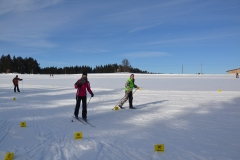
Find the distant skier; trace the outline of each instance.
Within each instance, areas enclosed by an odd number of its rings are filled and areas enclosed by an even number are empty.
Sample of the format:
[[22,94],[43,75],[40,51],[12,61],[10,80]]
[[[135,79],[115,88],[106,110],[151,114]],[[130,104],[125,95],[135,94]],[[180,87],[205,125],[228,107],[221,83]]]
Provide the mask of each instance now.
[[18,75],[16,75],[16,76],[12,81],[14,85],[14,92],[16,92],[16,87],[17,89],[17,91],[20,92],[18,84],[18,81],[22,81],[23,79],[18,78]]
[[135,80],[134,78],[134,74],[131,74],[129,79],[126,81],[125,86],[125,95],[121,101],[118,106],[122,109],[124,108],[122,107],[124,103],[128,100],[129,100],[129,108],[131,109],[135,109],[135,106],[134,108],[132,103],[133,99],[133,91],[132,93],[133,88],[139,88],[138,86],[134,84]]
[[236,78],[239,78],[239,74],[237,72],[236,74]]
[[81,79],[78,80],[74,85],[77,90],[76,95],[76,105],[74,113],[75,117],[78,119],[79,110],[80,106],[80,102],[82,101],[82,118],[85,120],[87,120],[87,105],[86,103],[87,99],[86,94],[87,96],[86,90],[86,88],[91,95],[92,98],[94,95],[90,87],[90,83],[87,78],[87,73],[85,72],[83,72]]

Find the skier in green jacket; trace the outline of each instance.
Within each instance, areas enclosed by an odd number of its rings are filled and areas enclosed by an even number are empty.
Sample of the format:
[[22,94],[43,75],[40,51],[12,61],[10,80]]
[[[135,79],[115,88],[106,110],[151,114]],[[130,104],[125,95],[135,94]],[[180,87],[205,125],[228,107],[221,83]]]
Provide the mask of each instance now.
[[125,88],[125,95],[121,101],[120,102],[118,106],[122,109],[125,109],[122,107],[124,103],[128,100],[129,100],[129,108],[131,109],[135,109],[132,104],[133,98],[133,91],[132,93],[133,88],[139,88],[138,86],[134,84],[135,79],[134,78],[134,74],[131,74],[129,79],[126,81]]

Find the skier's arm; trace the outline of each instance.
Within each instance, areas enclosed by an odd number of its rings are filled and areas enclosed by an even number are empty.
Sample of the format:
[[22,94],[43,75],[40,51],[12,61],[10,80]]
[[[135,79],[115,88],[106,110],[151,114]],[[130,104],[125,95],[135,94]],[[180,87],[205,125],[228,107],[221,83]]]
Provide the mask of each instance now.
[[82,84],[86,82],[85,81],[82,77],[81,79],[77,81],[74,85],[76,89],[79,88],[81,88]]
[[79,88],[78,87],[78,84],[76,82],[74,85],[75,89]]
[[88,91],[91,95],[92,98],[94,95],[90,87],[90,83],[88,81],[87,83],[87,87],[86,87]]
[[125,84],[125,88],[126,88],[128,92],[132,91],[132,88],[130,88],[130,82],[128,80]]
[[92,94],[92,92],[90,88],[90,83],[88,81],[87,86],[88,87],[86,87],[89,93]]
[[74,85],[75,89],[77,89],[81,87],[81,85],[82,84],[78,83],[78,80]]

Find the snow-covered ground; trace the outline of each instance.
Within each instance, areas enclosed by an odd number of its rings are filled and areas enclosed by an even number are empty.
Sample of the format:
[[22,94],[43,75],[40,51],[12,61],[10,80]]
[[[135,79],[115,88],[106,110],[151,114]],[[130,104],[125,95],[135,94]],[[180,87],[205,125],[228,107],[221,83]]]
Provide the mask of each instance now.
[[[152,160],[159,159],[168,160],[207,159],[217,160],[240,159],[240,79],[236,79],[233,75],[157,75],[135,74],[136,84],[143,89],[134,93],[133,105],[138,109],[133,110],[127,109],[116,111],[111,110],[124,95],[124,84],[130,74],[89,74],[88,77],[95,95],[91,100],[88,107],[88,120],[94,127],[80,123],[72,118],[75,105],[75,90],[73,85],[81,75],[56,75],[52,78],[48,75],[18,75],[24,80],[18,84],[22,93],[14,93],[11,87],[15,74],[0,74],[0,159],[4,159],[7,152],[15,152],[14,160],[76,160],[80,159],[97,160],[131,160]],[[154,152],[154,144],[164,144],[165,152]],[[82,132],[83,137],[80,141],[74,139],[74,132]],[[27,122],[27,128],[20,127],[20,122]],[[128,107],[128,102],[123,106]]]

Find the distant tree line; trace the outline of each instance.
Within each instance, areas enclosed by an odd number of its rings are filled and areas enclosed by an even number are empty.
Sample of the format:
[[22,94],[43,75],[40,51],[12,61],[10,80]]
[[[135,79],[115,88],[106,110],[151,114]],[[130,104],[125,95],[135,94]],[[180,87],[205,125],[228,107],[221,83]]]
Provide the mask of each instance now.
[[0,73],[8,73],[12,72],[23,73],[40,73],[41,70],[38,62],[32,58],[31,57],[27,58],[17,57],[13,56],[13,59],[9,54],[6,56],[2,55],[0,61]]
[[30,57],[29,58],[15,57],[14,55],[12,59],[9,54],[7,55],[2,55],[0,61],[0,73],[15,73],[13,72],[24,74],[24,73],[31,74],[38,74],[36,73],[44,74],[79,74],[84,72],[82,71],[85,71],[89,73],[112,73],[121,72],[142,73],[150,73],[146,71],[143,71],[137,68],[133,68],[130,64],[130,63],[127,59],[123,59],[121,66],[115,63],[116,64],[110,64],[97,66],[94,68],[88,66],[82,65],[84,66],[75,66],[59,68],[57,67],[50,67],[40,68],[40,64],[34,59]]

